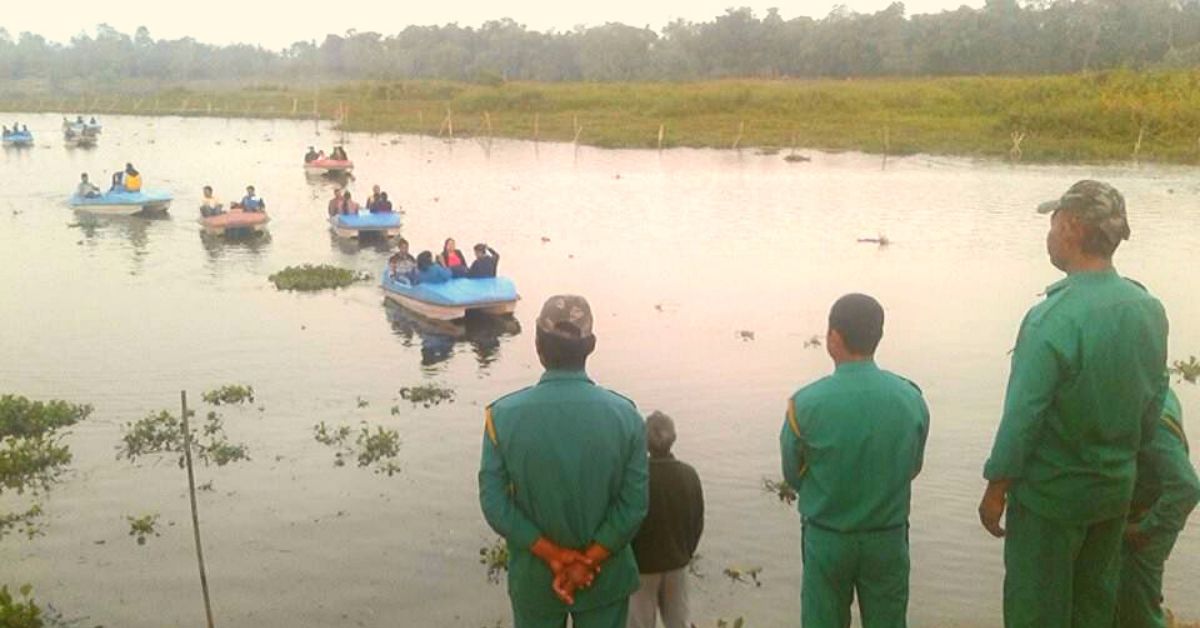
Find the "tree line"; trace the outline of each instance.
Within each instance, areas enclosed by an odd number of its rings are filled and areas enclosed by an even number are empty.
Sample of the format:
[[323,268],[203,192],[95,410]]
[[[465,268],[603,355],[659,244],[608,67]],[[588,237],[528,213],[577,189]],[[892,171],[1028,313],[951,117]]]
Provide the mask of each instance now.
[[162,81],[323,78],[339,80],[437,79],[490,82],[510,80],[561,81],[648,81],[754,77],[759,78],[1058,74],[1117,68],[1186,67],[1200,64],[1200,0],[987,0],[985,6],[909,16],[900,1],[877,13],[857,13],[840,6],[823,18],[799,17],[785,21],[775,8],[758,17],[750,8],[732,8],[708,22],[674,21],[657,31],[615,23],[563,31],[536,32],[510,19],[491,20],[480,26],[410,26],[394,34],[352,31],[275,50],[249,45],[215,46],[189,38],[155,40],[144,26],[131,36],[104,24],[63,44],[26,31],[15,37],[0,27],[0,79],[48,79],[52,84],[75,80],[153,79]]

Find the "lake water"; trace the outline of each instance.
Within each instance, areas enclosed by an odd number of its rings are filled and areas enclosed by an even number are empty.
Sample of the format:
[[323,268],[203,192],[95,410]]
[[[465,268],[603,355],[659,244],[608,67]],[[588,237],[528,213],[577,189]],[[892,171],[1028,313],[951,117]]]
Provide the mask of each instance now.
[[[918,156],[882,163],[875,156],[812,153],[812,163],[793,164],[751,151],[608,151],[560,144],[445,142],[433,138],[349,135],[359,200],[378,182],[404,211],[404,233],[416,252],[455,236],[461,249],[485,240],[501,253],[501,273],[515,279],[523,298],[514,322],[453,337],[397,316],[373,282],[331,293],[277,293],[266,276],[291,264],[330,263],[378,274],[388,254],[384,246],[345,245],[331,238],[324,211],[333,184],[306,179],[299,162],[307,144],[330,146],[336,135],[310,123],[108,116],[98,149],[75,150],[62,147],[56,116],[18,116],[39,138],[35,149],[0,153],[0,391],[95,404],[95,415],[72,431],[73,471],[46,501],[45,536],[0,540],[0,583],[32,582],[38,599],[105,626],[195,626],[203,621],[183,472],[170,460],[116,460],[123,424],[162,408],[177,410],[178,398],[237,381],[255,386],[257,407],[225,412],[227,432],[250,447],[252,462],[199,470],[201,519],[217,624],[228,626],[490,626],[510,623],[505,588],[487,583],[477,550],[494,538],[479,512],[476,483],[484,404],[536,380],[540,372],[530,331],[540,302],[555,292],[584,293],[595,309],[598,347],[589,370],[599,382],[677,418],[676,454],[699,469],[709,505],[699,579],[693,580],[694,618],[701,627],[742,615],[751,627],[799,625],[799,515],[761,490],[762,478],[779,476],[777,439],[786,399],[796,387],[832,369],[824,350],[804,345],[823,330],[829,304],[844,292],[865,291],[881,300],[889,316],[878,362],[922,385],[934,415],[926,465],[913,491],[911,618],[914,626],[999,626],[1003,549],[976,522],[982,467],[998,421],[1011,346],[1022,314],[1058,276],[1043,252],[1047,220],[1032,209],[1082,177],[1106,178],[1125,193],[1134,234],[1117,255],[1120,271],[1143,282],[1164,302],[1172,319],[1171,358],[1200,353],[1200,302],[1195,293],[1195,253],[1200,247],[1200,186],[1192,168],[1022,166]],[[83,170],[100,183],[129,160],[142,171],[146,188],[167,189],[178,196],[169,218],[82,221],[64,204]],[[333,451],[312,439],[319,422],[381,424],[400,431],[402,472],[392,478],[333,464]],[[254,183],[272,215],[268,237],[248,244],[202,238],[195,220],[200,188],[209,183],[227,200]],[[1194,517],[1167,567],[1167,605],[1200,619],[1200,526]],[[425,409],[397,400],[399,388],[420,383],[441,383],[457,390],[456,403]],[[160,512],[160,536],[137,546],[125,517]],[[762,566],[761,588],[732,582],[720,573],[727,566]],[[1189,423],[1199,420],[1200,389],[1178,385]],[[894,243],[885,249],[856,240],[883,233]]]

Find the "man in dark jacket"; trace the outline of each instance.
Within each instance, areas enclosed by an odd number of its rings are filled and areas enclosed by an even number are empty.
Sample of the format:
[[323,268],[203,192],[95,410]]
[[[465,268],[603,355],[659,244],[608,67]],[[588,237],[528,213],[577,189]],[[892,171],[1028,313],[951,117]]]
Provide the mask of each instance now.
[[660,611],[666,628],[688,628],[687,568],[699,543],[704,523],[704,503],[701,483],[693,467],[673,457],[671,448],[676,439],[674,423],[667,415],[656,411],[646,419],[647,447],[650,453],[649,476],[649,511],[632,543],[640,574],[640,588],[630,599],[627,628],[655,628],[657,615]]
[[498,264],[500,256],[496,251],[486,244],[481,243],[474,245],[474,253],[476,258],[472,263],[466,275],[471,278],[492,278],[496,277]]

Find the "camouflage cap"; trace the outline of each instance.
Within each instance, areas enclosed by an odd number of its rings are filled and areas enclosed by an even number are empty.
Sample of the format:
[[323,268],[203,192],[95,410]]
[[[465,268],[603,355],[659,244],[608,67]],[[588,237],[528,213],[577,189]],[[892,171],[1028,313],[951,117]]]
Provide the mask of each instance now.
[[557,295],[550,298],[545,302],[536,322],[538,329],[546,333],[572,340],[582,339],[591,337],[593,333],[593,319],[589,304],[584,297],[576,295]]
[[1044,214],[1064,210],[1070,211],[1086,222],[1099,228],[1114,244],[1129,239],[1131,231],[1127,221],[1124,197],[1109,184],[1092,180],[1081,180],[1070,187],[1064,195],[1056,200],[1043,203],[1038,206],[1038,212]]

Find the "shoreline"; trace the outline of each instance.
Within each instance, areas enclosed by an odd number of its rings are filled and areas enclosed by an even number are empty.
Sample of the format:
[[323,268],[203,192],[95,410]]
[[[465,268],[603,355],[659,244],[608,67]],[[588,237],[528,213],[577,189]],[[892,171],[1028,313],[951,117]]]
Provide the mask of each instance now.
[[851,151],[890,156],[919,154],[1007,160],[1016,163],[1079,165],[1133,163],[1200,164],[1200,75],[1190,72],[1113,72],[1068,76],[839,80],[728,80],[687,83],[505,83],[490,85],[436,81],[372,81],[299,87],[278,83],[229,83],[191,82],[168,86],[133,82],[125,92],[87,92],[83,86],[51,88],[40,81],[1,84],[0,111],[73,115],[135,115],[332,121],[337,131],[408,134],[460,139],[503,138],[571,143],[613,149],[717,148],[803,156],[801,150]]

